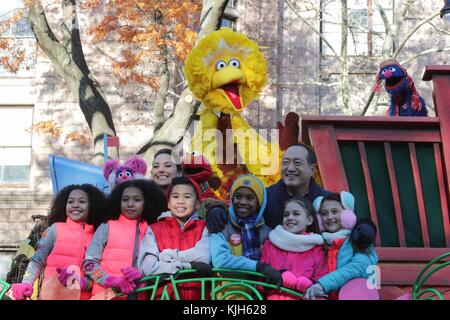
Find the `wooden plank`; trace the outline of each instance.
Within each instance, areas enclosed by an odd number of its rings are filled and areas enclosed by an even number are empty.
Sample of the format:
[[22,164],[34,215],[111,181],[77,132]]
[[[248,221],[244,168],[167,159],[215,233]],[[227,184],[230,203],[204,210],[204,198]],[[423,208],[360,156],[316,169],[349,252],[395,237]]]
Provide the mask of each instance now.
[[340,154],[340,151],[336,139],[333,127],[330,125],[324,126],[320,125],[318,126],[311,126],[308,128],[309,138],[317,158],[323,184],[324,188],[331,191],[338,192],[345,190],[345,192],[349,190],[344,168]]
[[[407,248],[391,247],[376,247],[376,251],[379,257],[380,261],[418,261],[430,262],[432,260],[442,255],[450,252],[450,248],[415,248],[411,247]],[[448,257],[441,261],[450,261],[450,257]]]
[[410,142],[412,143],[408,143],[410,153],[410,157],[413,173],[414,182],[416,191],[416,196],[418,205],[420,222],[424,245],[424,247],[430,247],[430,243],[427,224],[426,216],[426,212],[424,203],[422,187],[419,168],[418,164],[417,159],[416,151],[414,143]]
[[394,168],[392,155],[390,143],[384,142],[384,147],[387,165],[391,187],[392,193],[395,212],[399,242],[401,247],[406,247],[406,242],[405,237],[403,220],[401,207],[397,181]]
[[[365,181],[368,200],[369,204],[370,214],[372,220],[379,229],[375,201],[373,190],[367,158],[365,150],[364,143],[360,141],[357,142],[361,160],[364,177]],[[381,232],[377,232],[376,241],[377,246],[381,246],[380,233]]]
[[[425,266],[425,263],[379,263],[378,266],[380,267],[381,277],[381,285],[413,285],[414,282],[419,274]],[[450,268],[446,267],[438,271],[431,276],[426,282],[426,286],[446,286],[450,285]]]
[[440,132],[436,129],[410,130],[406,130],[403,128],[380,129],[370,128],[363,129],[359,128],[338,128],[335,129],[337,141],[368,141],[411,142],[440,142],[441,140]]
[[440,147],[438,143],[433,144],[434,149],[434,153],[436,166],[438,185],[441,203],[441,207],[443,222],[445,237],[446,246],[450,248],[450,225],[449,216],[448,203],[447,194],[445,188],[444,176],[443,171],[443,165],[441,156]]
[[440,121],[438,117],[398,117],[376,116],[330,116],[306,115],[301,118],[302,126],[308,127],[311,125],[333,125],[337,127],[342,127],[348,125],[353,128],[358,127],[362,129],[369,127],[377,128],[390,127],[397,128],[402,127],[414,129],[422,127],[431,127],[438,128]]

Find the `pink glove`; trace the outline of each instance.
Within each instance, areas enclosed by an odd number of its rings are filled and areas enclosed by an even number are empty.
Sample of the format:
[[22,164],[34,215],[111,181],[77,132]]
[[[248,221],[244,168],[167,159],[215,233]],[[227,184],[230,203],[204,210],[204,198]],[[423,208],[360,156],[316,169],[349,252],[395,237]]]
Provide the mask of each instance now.
[[134,283],[130,283],[125,277],[121,277],[109,276],[105,279],[104,286],[106,288],[117,288],[119,289],[121,293],[127,294],[133,291],[136,286]]
[[305,292],[307,288],[314,284],[313,283],[309,278],[302,276],[301,276],[297,278],[296,283],[296,290],[300,292]]
[[296,282],[297,278],[293,273],[289,271],[286,271],[282,273],[283,282],[282,286],[287,288],[295,290],[296,288]]
[[26,298],[31,296],[33,292],[33,288],[31,284],[27,283],[14,283],[16,284],[12,284],[12,288],[13,295],[16,300],[25,300]]
[[66,286],[67,287],[71,287],[73,286],[77,283],[79,283],[79,287],[81,290],[85,290],[87,285],[85,278],[80,276],[79,274],[75,274],[75,270],[69,271],[65,267],[64,269],[58,268],[56,270],[59,274],[58,278],[62,285]]
[[137,280],[138,280],[143,277],[143,274],[136,268],[129,266],[131,267],[123,268],[120,270],[128,282],[132,283]]

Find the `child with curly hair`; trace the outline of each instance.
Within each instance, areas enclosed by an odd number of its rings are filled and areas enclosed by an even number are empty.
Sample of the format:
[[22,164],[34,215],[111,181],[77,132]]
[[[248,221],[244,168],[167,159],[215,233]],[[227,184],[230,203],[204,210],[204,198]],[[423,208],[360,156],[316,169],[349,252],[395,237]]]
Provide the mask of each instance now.
[[[12,284],[13,297],[18,300],[23,300],[31,296],[33,292],[33,283],[44,270],[43,284],[58,272],[61,283],[81,290],[80,299],[86,300],[91,298],[92,282],[81,269],[86,250],[92,239],[95,230],[104,218],[106,210],[106,198],[102,191],[89,184],[69,185],[62,189],[54,198],[48,220],[49,227],[43,233],[36,252],[29,263],[25,274],[21,283]],[[39,294],[46,294],[44,285]]]
[[[137,268],[137,261],[140,244],[147,231],[148,225],[154,222],[159,215],[167,209],[167,203],[163,192],[153,181],[136,179],[124,182],[116,186],[109,197],[108,209],[105,221],[98,228],[87,251],[83,265],[85,271],[95,282],[93,289],[93,296],[107,288],[113,288],[118,292],[128,295],[120,299],[136,299],[135,294],[130,294],[136,287],[135,281],[141,278],[142,274]],[[145,294],[138,294],[138,299],[144,298]]]

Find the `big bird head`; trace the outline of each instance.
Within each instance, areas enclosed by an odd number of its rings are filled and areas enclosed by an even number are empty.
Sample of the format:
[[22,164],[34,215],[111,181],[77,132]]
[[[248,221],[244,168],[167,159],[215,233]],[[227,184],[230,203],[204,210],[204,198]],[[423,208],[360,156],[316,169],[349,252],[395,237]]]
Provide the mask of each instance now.
[[184,71],[190,89],[195,96],[202,102],[205,107],[228,114],[241,112],[251,101],[257,97],[267,82],[267,66],[266,61],[257,44],[243,34],[235,32],[226,27],[205,36],[196,47],[192,49],[185,62]]

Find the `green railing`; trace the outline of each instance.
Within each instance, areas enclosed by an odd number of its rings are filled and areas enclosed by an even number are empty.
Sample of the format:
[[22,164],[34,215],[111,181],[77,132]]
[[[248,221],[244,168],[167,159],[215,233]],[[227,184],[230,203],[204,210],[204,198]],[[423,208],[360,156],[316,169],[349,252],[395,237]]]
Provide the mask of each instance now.
[[[178,279],[181,276],[193,274],[195,270],[183,270],[173,275],[156,275],[141,278],[137,283],[145,283],[145,286],[135,290],[134,293],[146,292],[150,293],[149,300],[155,300],[158,289],[162,290],[161,296],[157,298],[162,300],[166,300],[170,299],[169,290],[169,286],[172,288],[175,299],[180,301],[180,295],[178,291],[178,285],[184,283],[189,283],[198,282],[202,285],[200,286],[201,294],[201,300],[224,300],[231,296],[246,300],[263,300],[264,298],[260,291],[255,286],[259,286],[265,289],[275,289],[302,299],[303,294],[284,287],[280,287],[260,281],[254,279],[254,277],[264,279],[264,275],[256,272],[225,269],[213,269],[213,273],[218,273],[222,276],[198,277]],[[118,298],[124,294],[117,294]],[[248,279],[244,277],[253,277]],[[209,291],[206,287],[210,287]]]
[[0,280],[0,289],[1,287],[0,294],[0,300],[2,300],[7,291],[10,289],[11,285],[8,283],[4,281]]
[[[159,299],[164,300],[170,299],[169,290],[169,285],[172,289],[176,300],[180,300],[180,295],[178,291],[178,285],[184,283],[200,282],[201,300],[224,300],[231,296],[249,300],[264,300],[263,296],[256,286],[262,287],[266,289],[275,289],[292,295],[301,298],[303,294],[284,287],[279,287],[260,281],[254,280],[255,277],[265,279],[264,275],[256,272],[232,270],[226,269],[213,269],[213,274],[220,273],[222,276],[198,277],[178,279],[182,276],[194,274],[196,270],[184,270],[172,275],[164,274],[145,277],[137,281],[137,284],[142,283],[146,285],[137,289],[133,293],[148,292],[150,300],[155,300],[159,288],[162,292]],[[5,294],[9,289],[11,285],[5,282],[0,280],[0,285],[2,289],[0,293],[0,300],[2,300]],[[118,292],[117,297],[124,296]],[[210,284],[210,289],[207,288],[207,284]],[[252,277],[247,279],[243,277]]]
[[[425,282],[435,273],[442,269],[450,266],[450,261],[439,263],[440,261],[450,257],[450,252],[438,257],[429,262],[422,270],[419,274],[415,281],[413,286],[412,297],[413,300],[421,300],[419,299],[428,300],[444,300],[443,296],[437,289],[433,288],[424,288]],[[424,296],[429,293],[431,295]],[[433,267],[436,263],[438,265]]]

